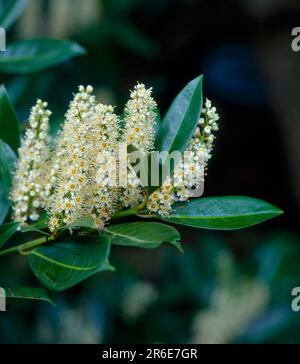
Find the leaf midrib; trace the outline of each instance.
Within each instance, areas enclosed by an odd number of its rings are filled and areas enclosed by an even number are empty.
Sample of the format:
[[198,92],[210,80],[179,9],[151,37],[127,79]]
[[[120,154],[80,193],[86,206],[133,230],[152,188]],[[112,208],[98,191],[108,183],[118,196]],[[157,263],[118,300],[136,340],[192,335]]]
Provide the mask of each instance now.
[[[49,53],[52,57],[56,57],[62,55],[66,56],[67,57],[69,52],[75,55],[77,55],[84,54],[84,50],[80,48],[76,49],[75,48],[69,49],[68,48],[68,52],[66,55],[66,50],[62,50],[61,48],[59,49],[52,50],[54,49],[45,50],[43,53],[39,53],[40,50],[38,49],[35,50],[35,53],[27,55],[20,56],[11,54],[13,55],[8,54],[2,57],[0,57],[0,64],[4,64],[2,65],[13,63],[19,63],[32,61],[34,59],[35,62],[48,61],[49,57]],[[66,43],[62,44],[64,45],[64,46],[69,44]]]
[[150,240],[145,240],[139,239],[135,237],[130,236],[121,234],[122,233],[117,233],[114,231],[113,231],[106,229],[107,232],[113,235],[125,238],[126,239],[133,240],[139,242],[158,243],[156,242],[158,241]]
[[81,267],[69,265],[55,260],[35,251],[31,252],[32,256],[33,255],[39,256],[38,257],[56,265],[72,270],[83,271],[90,271],[98,268],[99,266],[99,264],[89,267]]
[[[50,297],[46,296],[39,296],[38,297],[31,295],[27,295],[29,296],[18,294],[20,295],[15,294],[11,288],[4,289],[7,294],[8,291],[9,295],[6,294],[7,299],[8,298],[24,299],[33,300],[43,301],[48,302],[55,306],[54,302],[53,301]],[[44,294],[46,295],[46,293]]]
[[[182,119],[180,124],[178,126],[178,131],[180,130],[186,119],[187,114],[190,106],[192,103],[194,99],[195,95],[193,94],[192,98],[190,100],[186,109],[184,113],[184,115]],[[173,151],[173,148],[178,137],[178,133],[175,133],[174,138],[172,138],[172,141],[169,148],[169,151]],[[196,84],[195,90],[197,89],[199,85],[199,81],[203,80],[202,79],[200,75],[198,82],[197,80],[197,86]]]
[[[19,57],[21,56],[12,56],[8,55],[5,57],[0,57],[0,64],[6,64],[17,63],[30,62],[34,59],[35,62],[40,62],[45,60],[48,61],[49,57],[49,53],[51,54],[51,52],[46,52],[43,55],[35,54]],[[58,57],[56,56],[64,53],[62,52],[61,52],[55,51],[57,52],[52,52],[53,55],[54,53],[56,57]]]
[[[17,225],[13,225],[2,233],[0,233],[0,248],[2,248],[10,238],[11,237],[12,237],[17,230],[18,226],[18,223]],[[3,242],[1,242],[1,238],[2,238],[5,237]],[[9,236],[8,238],[6,237]]]
[[[192,98],[191,98],[187,108],[186,109],[185,113],[184,114],[184,118],[183,116],[182,122],[181,122],[179,127],[178,130],[180,130],[182,126],[185,122],[190,106],[194,100],[195,96],[195,94],[193,94]],[[177,133],[172,141],[172,143],[169,149],[171,151],[175,150],[174,148],[173,150],[176,140],[177,142],[178,137],[178,133]],[[198,84],[201,79],[202,78],[200,78],[197,83],[197,87],[196,85],[195,90],[199,87],[199,84]]]
[[259,215],[263,215],[270,214],[277,215],[282,214],[282,211],[280,209],[278,212],[272,211],[257,212],[249,214],[228,215],[216,215],[212,216],[196,215],[170,215],[167,219],[171,218],[184,219],[211,219],[228,218],[245,217]]
[[17,229],[18,225],[17,223],[17,225],[13,225],[7,229],[3,232],[1,233],[0,231],[0,239],[1,237],[1,236],[6,235],[6,234],[11,232],[12,230]]

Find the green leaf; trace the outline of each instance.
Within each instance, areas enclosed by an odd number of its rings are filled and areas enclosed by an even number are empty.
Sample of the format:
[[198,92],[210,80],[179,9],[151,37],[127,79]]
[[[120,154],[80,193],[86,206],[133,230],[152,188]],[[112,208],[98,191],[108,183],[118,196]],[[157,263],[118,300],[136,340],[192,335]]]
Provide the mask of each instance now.
[[[168,152],[167,159],[163,160],[162,156],[158,156],[157,153],[151,153],[149,160],[154,164],[153,168],[165,167],[170,167],[170,172],[171,174],[174,168],[174,164],[171,157],[176,157],[176,155],[171,156],[172,152],[183,153],[186,149],[193,135],[199,121],[202,109],[203,99],[202,90],[203,76],[199,76],[187,84],[174,100],[162,121],[159,125],[155,142],[155,152]],[[150,194],[159,188],[163,183],[162,168],[159,174],[159,180],[153,185],[151,173],[152,165],[149,169],[148,181],[149,181],[148,193]]]
[[6,31],[12,25],[21,14],[23,11],[27,3],[27,0],[1,0],[0,3],[0,27],[4,28]]
[[73,286],[94,274],[103,271],[113,270],[113,268],[109,263],[110,243],[108,238],[103,236],[91,237],[71,238],[47,245],[38,247],[31,252],[28,258],[31,269],[43,285],[52,290],[61,291],[69,288]]
[[0,140],[0,224],[2,224],[5,219],[7,214],[9,210],[10,204],[8,196],[9,196],[10,191],[12,183],[12,173],[13,167],[15,163],[16,157],[12,150],[7,144]]
[[15,111],[10,101],[7,93],[5,88],[2,84],[0,87],[0,138],[6,143],[17,153],[18,149],[20,145],[20,136],[19,121]]
[[18,229],[19,225],[20,224],[16,222],[12,222],[10,223],[4,224],[0,226],[0,248],[2,248],[7,241],[13,236]]
[[181,245],[178,241],[180,240],[180,234],[174,227],[154,222],[135,222],[133,223],[127,223],[112,225],[106,228],[106,232],[111,236],[111,240],[112,244],[130,246],[151,249],[159,247],[163,242],[169,243],[177,248],[182,251]]
[[85,50],[76,43],[70,41],[41,38],[43,39],[35,39],[18,41],[8,46],[6,52],[3,52],[0,56],[0,72],[23,74],[40,71],[66,61],[76,56],[85,54]]
[[12,174],[14,166],[16,160],[16,156],[15,154],[9,146],[9,145],[0,140],[0,182],[3,187],[6,194],[9,195],[12,185]]
[[213,197],[193,199],[191,201],[184,203],[177,203],[174,208],[172,213],[169,217],[163,218],[158,216],[156,217],[168,222],[199,228],[222,230],[231,230],[244,228],[266,221],[283,213],[281,210],[264,201],[258,199],[242,196],[225,196],[223,197]]
[[181,92],[177,96],[171,105],[161,123],[156,140],[156,151],[166,151],[170,153],[177,151],[184,152],[189,142],[193,135],[201,114],[203,101],[202,90],[203,76],[199,76],[187,84]]
[[8,213],[10,206],[10,204],[7,198],[7,194],[6,194],[4,189],[2,185],[0,183],[0,224],[2,224],[6,217]]
[[[44,301],[49,303],[54,306],[55,306],[52,296],[52,295],[49,291],[44,288],[21,287],[20,287],[16,288],[4,288],[5,294],[6,299],[18,299],[37,300]],[[3,297],[3,295],[1,296],[2,293],[0,289],[0,297]]]

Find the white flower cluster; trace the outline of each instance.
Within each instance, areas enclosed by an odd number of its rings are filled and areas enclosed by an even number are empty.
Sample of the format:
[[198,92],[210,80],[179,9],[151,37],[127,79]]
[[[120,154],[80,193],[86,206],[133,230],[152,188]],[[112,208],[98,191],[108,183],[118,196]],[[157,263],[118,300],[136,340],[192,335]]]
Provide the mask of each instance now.
[[[125,130],[122,139],[126,144],[127,146],[131,146],[141,152],[148,153],[152,151],[154,147],[156,114],[155,110],[157,106],[156,102],[152,97],[152,88],[146,89],[145,85],[138,83],[130,94],[130,98],[125,107],[125,116],[124,120],[125,124]],[[135,207],[144,200],[146,191],[130,162],[128,157],[127,175],[128,175],[128,186],[122,190],[122,194],[120,199],[124,207]]]
[[11,198],[13,209],[13,218],[21,224],[24,224],[30,221],[36,221],[39,217],[41,210],[46,207],[50,193],[51,185],[48,183],[49,179],[48,169],[49,161],[49,139],[48,130],[51,111],[47,109],[48,104],[38,99],[36,105],[32,107],[29,119],[29,126],[26,132],[22,145],[19,149],[19,158],[16,167],[16,171],[13,178],[13,185],[10,198]]
[[215,137],[214,132],[218,131],[218,124],[219,116],[217,113],[216,108],[212,106],[211,101],[207,99],[194,134],[184,154],[183,160],[179,161],[175,167],[172,180],[168,178],[160,189],[149,196],[147,208],[151,213],[157,213],[162,216],[167,216],[171,213],[173,204],[177,201],[187,201],[191,196],[191,191],[201,185],[204,181],[205,171],[207,167],[207,163],[211,157],[211,154]]
[[202,114],[197,126],[194,134],[187,148],[183,162],[181,161],[178,166],[176,166],[174,173],[174,184],[176,188],[176,196],[179,201],[186,201],[190,196],[190,191],[195,188],[197,188],[204,182],[205,172],[208,162],[211,157],[212,150],[215,137],[214,132],[219,130],[218,123],[219,117],[215,107],[213,107],[210,100],[206,99],[205,106],[202,110]]
[[89,192],[89,162],[90,146],[88,142],[88,138],[91,132],[91,121],[95,105],[95,97],[91,95],[93,89],[90,85],[86,88],[80,86],[79,91],[71,102],[68,110],[66,114],[66,119],[57,142],[57,147],[53,156],[52,184],[54,182],[54,192],[51,199],[49,207],[50,220],[49,225],[51,231],[55,231],[63,225],[71,223],[85,216],[87,209],[87,199]]
[[[48,208],[50,216],[49,228],[54,232],[62,226],[73,222],[84,217],[92,216],[95,224],[99,230],[103,229],[105,222],[120,209],[138,204],[144,196],[144,189],[140,184],[139,180],[128,158],[128,186],[122,189],[118,187],[119,163],[119,141],[124,141],[128,147],[134,145],[148,150],[153,144],[154,132],[154,113],[153,109],[156,104],[150,96],[152,90],[146,90],[144,85],[138,84],[131,94],[131,98],[125,108],[125,129],[122,136],[118,118],[112,106],[97,104],[95,98],[92,94],[93,88],[89,86],[85,88],[81,86],[70,105],[63,128],[59,134],[52,160],[51,181],[53,188],[53,195]],[[135,133],[134,143],[130,144],[130,136]]]
[[219,120],[219,116],[215,107],[214,107],[209,99],[206,99],[205,106],[202,111],[202,116],[199,121],[199,125],[196,130],[195,137],[196,140],[192,140],[191,143],[193,145],[198,144],[198,142],[203,143],[204,151],[204,158],[206,164],[211,157],[211,153],[213,148],[213,144],[215,139],[214,131],[215,132],[219,130],[218,122]]
[[[29,126],[22,146],[19,151],[20,156],[14,178],[11,199],[13,203],[14,219],[22,224],[39,219],[40,209],[47,209],[49,216],[49,229],[54,233],[62,227],[85,217],[92,217],[97,228],[101,230],[106,222],[117,212],[123,209],[137,206],[146,200],[147,192],[129,157],[123,161],[121,154],[136,150],[148,156],[154,147],[156,112],[156,103],[152,97],[152,88],[148,89],[142,84],[137,84],[131,93],[124,112],[124,125],[122,129],[112,106],[97,103],[92,86],[81,86],[71,102],[65,116],[65,121],[50,152],[48,130],[50,111],[46,109],[48,104],[39,100],[32,109],[29,120]],[[213,133],[218,129],[217,122],[219,118],[215,108],[207,100],[194,135],[187,149],[184,160],[176,165],[173,178],[168,177],[161,188],[148,197],[147,210],[165,216],[170,213],[175,202],[186,200],[190,197],[190,191],[203,182],[206,165],[210,157],[214,139]],[[120,184],[120,177],[126,173],[126,184]],[[125,150],[120,152],[120,142]]]
[[91,166],[90,170],[91,190],[94,192],[89,194],[91,199],[89,203],[90,209],[88,212],[94,219],[95,225],[99,230],[103,228],[104,224],[118,209],[119,197],[120,193],[117,184],[117,164],[116,162],[118,157],[117,153],[119,133],[118,117],[114,114],[112,106],[99,104],[95,107],[94,116],[92,119],[92,133],[90,134],[89,143],[91,146],[90,160]]
[[138,150],[146,152],[150,152],[154,147],[155,132],[154,127],[156,116],[155,109],[157,105],[151,95],[152,93],[152,88],[146,89],[144,84],[140,84],[138,83],[130,95],[130,99],[126,104],[124,112],[125,116],[124,120],[125,124],[124,141],[126,141],[127,145],[131,145]]

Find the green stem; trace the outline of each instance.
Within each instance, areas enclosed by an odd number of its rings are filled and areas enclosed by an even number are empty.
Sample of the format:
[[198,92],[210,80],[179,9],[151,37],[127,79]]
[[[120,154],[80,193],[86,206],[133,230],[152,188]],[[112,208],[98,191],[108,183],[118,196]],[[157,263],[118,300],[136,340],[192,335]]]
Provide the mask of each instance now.
[[112,220],[113,220],[125,217],[133,216],[137,216],[139,211],[143,210],[145,207],[147,203],[147,197],[141,204],[134,208],[129,209],[121,211],[115,214],[112,218]]
[[135,209],[126,209],[128,210],[124,210],[117,213],[113,216],[112,216],[111,220],[115,220],[121,218],[131,216],[135,216],[137,212]]
[[54,239],[52,238],[46,237],[44,237],[37,239],[11,248],[10,248],[0,251],[0,256],[3,256],[15,253],[24,254],[26,254],[26,251],[30,249],[34,248],[38,246],[46,243]]
[[136,216],[139,211],[139,205],[138,207],[125,210],[119,212],[115,214],[112,218],[112,220],[118,219],[120,218],[132,216]]
[[143,214],[137,213],[136,216],[144,219],[152,219],[157,217],[157,215],[153,214]]

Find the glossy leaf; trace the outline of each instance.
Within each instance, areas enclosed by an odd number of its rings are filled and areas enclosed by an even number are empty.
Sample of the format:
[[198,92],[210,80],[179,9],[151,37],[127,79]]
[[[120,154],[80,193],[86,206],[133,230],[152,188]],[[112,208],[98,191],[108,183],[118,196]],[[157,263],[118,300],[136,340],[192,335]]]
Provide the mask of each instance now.
[[161,123],[156,140],[156,151],[166,151],[170,153],[177,151],[183,152],[186,148],[193,134],[199,120],[202,108],[203,97],[202,94],[202,87],[203,77],[199,76],[186,85],[184,89],[179,93],[171,105]]
[[20,224],[16,222],[12,222],[10,223],[4,224],[0,226],[0,248],[2,248],[5,244],[15,233],[18,229],[19,225]]
[[[172,152],[183,153],[186,149],[193,135],[199,121],[202,109],[203,99],[202,90],[203,76],[199,76],[187,84],[181,92],[177,95],[159,126],[156,134],[155,149],[156,152],[167,152],[165,161],[162,156],[157,155],[157,153],[153,153],[149,158],[154,165],[153,168],[159,168],[159,166],[170,168],[170,173],[172,173],[174,166],[174,162],[170,163],[172,160]],[[150,194],[159,188],[163,183],[162,168],[159,173],[159,180],[154,182],[151,175],[151,167],[149,170],[149,174],[148,178],[149,182],[148,192]]]
[[8,196],[9,194],[11,189],[12,183],[12,173],[16,159],[16,155],[15,154],[9,146],[9,145],[0,140],[0,182],[4,189],[4,190]]
[[0,72],[23,74],[40,71],[53,66],[59,64],[72,58],[78,56],[85,54],[85,50],[76,43],[70,41],[41,38],[43,39],[22,40],[11,44],[7,47],[7,50],[0,55]]
[[[55,306],[52,296],[50,292],[44,288],[21,287],[20,287],[16,288],[4,288],[5,292],[5,295],[6,299],[18,299],[35,300],[44,301],[49,303],[54,306]],[[1,291],[0,289],[0,298],[1,296]]]
[[6,217],[9,210],[10,206],[9,202],[7,198],[7,195],[2,185],[0,183],[0,224],[2,224]]
[[0,224],[2,224],[5,219],[10,207],[10,203],[8,197],[10,192],[12,181],[12,171],[15,161],[16,157],[14,153],[11,149],[7,144],[0,140]]
[[258,199],[242,196],[226,196],[222,197],[213,197],[194,199],[185,203],[177,203],[174,208],[173,212],[170,216],[165,218],[157,217],[163,220],[177,224],[190,226],[196,228],[200,228],[220,230],[231,230],[244,228],[266,221],[283,213],[281,210],[264,201]]
[[38,247],[31,252],[28,258],[31,269],[43,285],[52,290],[61,291],[69,288],[73,286],[94,274],[103,271],[113,270],[113,268],[109,263],[110,243],[107,237],[102,236],[98,237],[91,237],[71,238],[47,245]]
[[17,153],[18,149],[20,145],[20,136],[19,123],[18,118],[14,109],[10,101],[7,93],[5,88],[2,84],[0,87],[0,138],[6,143]]
[[174,227],[159,223],[153,222],[135,222],[133,223],[127,223],[112,225],[106,228],[106,232],[110,235],[112,244],[130,246],[151,249],[159,247],[163,243],[169,243],[174,246],[180,250],[182,250],[179,242],[180,238],[180,234]]
[[4,28],[6,31],[12,25],[21,14],[23,11],[27,3],[27,0],[1,0],[0,3],[0,27]]

